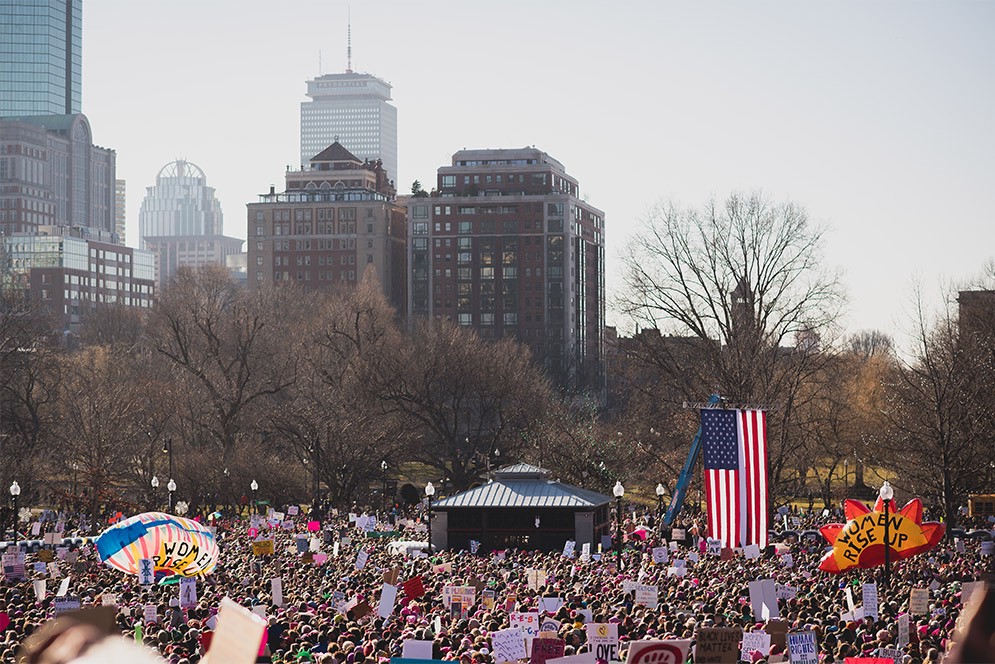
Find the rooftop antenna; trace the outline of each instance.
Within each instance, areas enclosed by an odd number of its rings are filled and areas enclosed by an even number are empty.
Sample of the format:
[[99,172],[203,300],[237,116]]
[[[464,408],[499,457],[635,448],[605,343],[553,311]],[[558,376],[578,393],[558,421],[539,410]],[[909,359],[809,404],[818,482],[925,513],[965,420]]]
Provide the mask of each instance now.
[[347,66],[346,73],[352,73],[351,62],[351,5],[348,9],[347,28]]

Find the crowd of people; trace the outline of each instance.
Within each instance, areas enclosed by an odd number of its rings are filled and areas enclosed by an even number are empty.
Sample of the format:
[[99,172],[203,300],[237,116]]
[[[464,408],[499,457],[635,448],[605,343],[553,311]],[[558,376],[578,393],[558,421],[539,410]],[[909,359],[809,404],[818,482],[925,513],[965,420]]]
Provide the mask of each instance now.
[[[875,568],[832,575],[817,570],[827,543],[804,539],[770,546],[759,558],[709,554],[698,524],[689,523],[680,545],[668,551],[668,562],[654,562],[653,549],[667,544],[649,516],[632,514],[624,525],[627,534],[646,524],[640,535],[627,536],[620,562],[614,552],[584,554],[579,547],[572,554],[518,550],[437,551],[427,555],[416,548],[391,546],[394,540],[424,539],[414,521],[381,522],[373,526],[360,514],[362,529],[346,514],[328,514],[319,533],[308,532],[306,516],[250,536],[250,522],[242,516],[214,520],[221,553],[214,572],[197,582],[196,605],[180,607],[177,584],[139,586],[136,579],[99,562],[94,546],[85,545],[61,563],[60,576],[70,578],[68,594],[79,598],[81,608],[110,605],[114,624],[101,626],[68,613],[54,620],[57,600],[51,591],[39,602],[33,581],[52,578],[50,566],[35,566],[39,554],[27,554],[24,578],[4,578],[0,596],[0,660],[34,662],[166,662],[182,664],[210,661],[207,647],[223,597],[266,616],[267,627],[258,662],[315,662],[327,664],[380,664],[403,656],[406,641],[431,642],[431,658],[470,664],[496,664],[491,635],[510,627],[510,613],[546,610],[566,656],[592,651],[586,623],[617,624],[618,644],[612,659],[624,659],[630,644],[644,639],[696,639],[701,629],[723,626],[776,633],[751,600],[749,581],[772,579],[782,590],[777,601],[780,629],[814,631],[820,662],[841,664],[851,657],[870,657],[897,647],[901,664],[939,663],[952,649],[951,662],[995,661],[992,595],[985,588],[975,593],[978,617],[954,648],[955,630],[964,611],[964,584],[988,578],[993,556],[982,555],[980,542],[944,542],[928,552],[893,564],[889,587],[884,587]],[[862,618],[850,611],[847,589],[860,601],[861,583],[879,581],[878,616]],[[910,589],[927,588],[929,599],[927,612],[909,616],[908,643],[900,642],[899,615],[910,613]],[[403,587],[385,618],[378,611],[385,579],[398,586],[420,576],[425,594]],[[750,663],[789,661],[785,645],[776,638],[767,651],[747,653]],[[445,586],[475,587],[473,604],[451,606]],[[637,602],[634,584],[657,587],[657,607]],[[275,539],[275,553],[254,556],[252,542],[262,536]],[[282,580],[282,601],[273,602],[273,578]],[[810,526],[825,518],[813,514],[804,520]],[[560,598],[551,606],[540,599]]]

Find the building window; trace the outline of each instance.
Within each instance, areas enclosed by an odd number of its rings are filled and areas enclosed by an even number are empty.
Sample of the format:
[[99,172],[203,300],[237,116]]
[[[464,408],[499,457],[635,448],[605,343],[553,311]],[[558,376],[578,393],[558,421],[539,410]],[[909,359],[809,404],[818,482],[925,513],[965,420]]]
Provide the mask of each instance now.
[[443,188],[451,188],[455,187],[456,183],[456,175],[443,175],[441,179]]
[[414,206],[412,209],[412,215],[413,219],[428,219],[428,206],[423,205],[421,206]]

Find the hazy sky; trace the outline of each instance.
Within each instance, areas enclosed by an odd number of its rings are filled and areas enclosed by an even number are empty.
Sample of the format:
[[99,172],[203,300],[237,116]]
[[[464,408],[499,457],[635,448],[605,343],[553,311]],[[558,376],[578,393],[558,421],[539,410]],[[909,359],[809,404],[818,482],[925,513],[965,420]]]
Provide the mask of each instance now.
[[[505,0],[499,2],[382,0],[352,3],[353,70],[375,74],[392,84],[399,125],[399,190],[406,193],[414,179],[433,185],[436,171],[457,149],[537,146],[561,161],[591,203],[606,212],[609,294],[621,285],[618,256],[652,204],[664,197],[690,205],[737,190],[763,189],[777,199],[793,199],[830,227],[827,262],[843,269],[850,299],[846,328],[876,328],[901,336],[917,277],[929,295],[939,301],[939,285],[975,278],[995,251],[995,2],[624,2]],[[137,244],[139,206],[160,167],[180,156],[201,166],[222,202],[226,234],[246,237],[246,205],[273,184],[282,189],[285,166],[299,161],[299,103],[305,100],[305,80],[322,73],[345,71],[347,2],[227,0],[86,0],[84,4],[83,105],[98,144],[117,150],[117,176],[128,181],[128,244]]]

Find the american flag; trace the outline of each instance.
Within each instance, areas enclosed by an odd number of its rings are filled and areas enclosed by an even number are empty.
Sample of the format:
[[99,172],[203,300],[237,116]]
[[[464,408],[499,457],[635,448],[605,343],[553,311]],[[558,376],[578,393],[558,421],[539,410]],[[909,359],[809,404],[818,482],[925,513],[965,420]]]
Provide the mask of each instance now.
[[767,546],[768,534],[768,485],[766,429],[765,411],[756,410],[702,409],[701,414],[702,443],[704,459],[704,479],[708,520],[708,533],[711,538],[721,540],[724,546],[732,548],[754,543],[762,548]]

